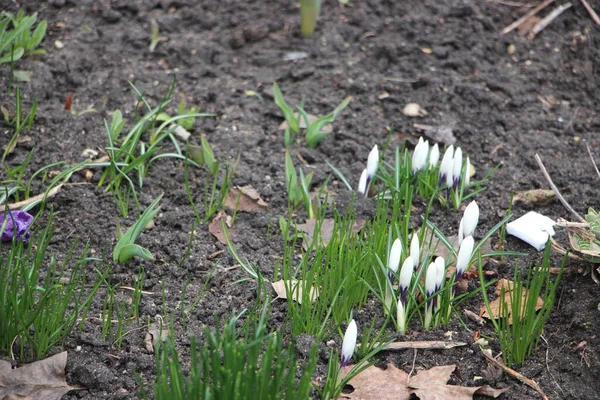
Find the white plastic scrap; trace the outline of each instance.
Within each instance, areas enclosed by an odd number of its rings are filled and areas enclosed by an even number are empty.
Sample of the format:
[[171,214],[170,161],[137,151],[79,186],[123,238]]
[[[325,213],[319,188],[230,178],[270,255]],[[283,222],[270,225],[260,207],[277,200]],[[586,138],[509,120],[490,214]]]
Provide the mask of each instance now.
[[547,241],[549,236],[554,236],[555,232],[553,228],[555,222],[550,218],[533,211],[531,211],[519,218],[507,224],[507,233],[521,239],[535,248],[539,251],[543,250]]

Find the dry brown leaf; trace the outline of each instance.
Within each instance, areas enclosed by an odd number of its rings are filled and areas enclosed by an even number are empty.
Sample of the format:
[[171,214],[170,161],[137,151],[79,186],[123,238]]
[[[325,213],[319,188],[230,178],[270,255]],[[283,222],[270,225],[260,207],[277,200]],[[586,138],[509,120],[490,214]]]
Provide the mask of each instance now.
[[[478,387],[465,387],[446,384],[455,369],[456,365],[440,366],[418,372],[416,376],[410,378],[405,372],[389,364],[386,370],[374,366],[370,366],[348,382],[355,390],[349,394],[343,394],[340,398],[359,400],[375,399],[382,400],[409,400],[413,394],[421,400],[472,400],[474,394],[496,397],[503,393],[506,389],[493,389],[488,386]],[[353,366],[348,366],[343,370],[346,374]]]
[[[348,383],[355,390],[349,394],[342,394],[340,398],[359,400],[408,400],[410,397],[410,392],[407,386],[409,375],[391,364],[384,370],[373,365],[367,368],[352,378]],[[345,375],[351,370],[353,366],[346,366],[342,373]]]
[[[500,279],[496,286],[496,295],[500,296],[502,288],[504,288],[504,301],[506,302],[508,309],[508,323],[512,324],[512,304],[511,300],[512,292],[514,289],[514,282],[506,279]],[[490,307],[494,318],[498,318],[500,314],[501,300],[499,297],[490,303]],[[525,287],[521,286],[520,289],[522,294],[521,301],[521,307],[523,311],[525,309],[528,292]],[[480,310],[480,316],[490,319],[490,316],[487,311],[487,307],[483,305]],[[536,304],[536,310],[542,309],[543,304],[543,299],[538,296]]]
[[[291,293],[291,299],[301,304],[303,296],[303,291],[302,289],[305,285],[305,281],[292,279],[287,281],[283,280],[280,280],[272,283],[272,286],[276,293],[278,298],[288,300],[290,296],[286,290],[286,285],[290,289]],[[311,303],[313,303],[317,298],[319,294],[317,288],[311,286],[309,297]]]
[[268,205],[260,196],[259,192],[252,186],[248,185],[242,187],[236,186],[230,188],[225,200],[225,207],[232,211],[236,210],[251,213],[267,209]]
[[546,205],[557,199],[554,190],[534,189],[533,190],[519,191],[514,194],[513,199],[513,204],[517,202],[521,202],[530,205]]
[[[209,232],[214,236],[215,236],[220,243],[224,244],[228,243],[226,241],[225,235],[222,228],[221,221],[224,220],[227,226],[231,229],[231,217],[223,212],[219,212],[209,225]],[[230,239],[234,238],[236,234],[234,230],[229,229],[228,232]]]
[[[302,245],[305,251],[312,242],[315,236],[316,219],[307,219],[305,223],[297,225],[297,229],[305,234],[303,238],[303,243]],[[320,236],[322,246],[326,246],[331,239],[334,231],[334,219],[324,219],[320,227]],[[358,232],[365,226],[365,220],[357,220],[353,225],[352,229],[354,232]]]
[[16,369],[11,369],[11,364],[0,359],[0,399],[9,398],[29,398],[39,400],[51,400],[60,399],[62,396],[70,391],[80,389],[68,385],[65,378],[66,374],[65,369],[67,361],[67,353],[66,351],[53,356],[21,367]]

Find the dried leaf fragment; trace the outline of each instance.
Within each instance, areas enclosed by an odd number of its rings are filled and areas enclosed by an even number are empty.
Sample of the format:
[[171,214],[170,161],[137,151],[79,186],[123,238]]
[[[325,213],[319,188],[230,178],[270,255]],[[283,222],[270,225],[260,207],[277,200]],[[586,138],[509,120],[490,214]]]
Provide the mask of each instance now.
[[517,202],[521,202],[530,205],[546,205],[557,199],[554,190],[534,189],[531,190],[519,191],[514,194],[513,199],[513,205]]
[[67,352],[65,351],[56,355],[21,367],[16,369],[11,369],[11,364],[0,359],[0,399],[9,398],[26,398],[42,400],[57,400],[70,391],[79,389],[79,388],[68,385],[65,378],[66,374]]
[[[222,220],[224,220],[227,226],[231,229],[231,217],[223,212],[219,212],[215,218],[213,219],[209,225],[209,231],[220,243],[225,244],[227,243],[223,229],[221,223]],[[231,239],[235,236],[235,231],[229,230],[228,232]]]
[[[303,288],[306,288],[307,282],[303,280],[298,280],[292,279],[290,280],[281,280],[274,282],[271,284],[277,295],[277,298],[290,300],[291,299],[301,304],[303,300]],[[317,288],[310,286],[310,290],[308,296],[308,298],[312,304],[317,299],[319,294]]]
[[158,343],[167,339],[168,335],[168,329],[164,326],[160,326],[156,323],[152,323],[149,328],[144,340],[146,350],[150,353],[154,353],[155,347]]
[[248,185],[241,187],[237,186],[231,187],[227,194],[225,201],[225,207],[232,211],[236,210],[251,213],[267,209],[268,205],[260,196],[258,191],[250,185]]
[[[297,224],[297,229],[305,234],[303,240],[303,248],[306,250],[313,241],[316,235],[318,234],[321,246],[327,246],[333,236],[334,230],[334,219],[324,219],[320,227],[320,232],[315,232],[317,220],[315,219],[307,219],[305,224]],[[366,220],[356,220],[352,227],[352,231],[359,232],[364,226]]]
[[[508,323],[512,325],[512,298],[514,290],[521,290],[521,310],[524,312],[526,305],[528,294],[528,290],[524,287],[520,285],[520,289],[515,287],[515,283],[507,279],[500,279],[497,284],[495,292],[497,296],[501,295],[503,288],[504,290],[504,302],[506,303],[508,311]],[[490,303],[490,308],[492,312],[493,318],[497,319],[500,315],[502,299],[499,297]],[[483,305],[480,310],[480,316],[490,319],[490,316],[485,305]],[[538,296],[536,303],[536,310],[542,309],[543,304],[543,300]]]
[[406,104],[403,110],[403,114],[409,117],[420,117],[424,116],[428,114],[428,112],[418,104],[416,103],[409,103],[407,104]]

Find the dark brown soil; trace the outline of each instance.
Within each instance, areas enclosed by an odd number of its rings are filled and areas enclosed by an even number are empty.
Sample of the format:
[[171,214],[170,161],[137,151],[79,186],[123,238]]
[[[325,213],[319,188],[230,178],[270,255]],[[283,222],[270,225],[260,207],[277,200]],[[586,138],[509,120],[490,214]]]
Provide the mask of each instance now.
[[[524,13],[526,9],[485,1],[466,0],[352,1],[352,7],[342,7],[335,1],[324,2],[317,32],[312,39],[300,38],[297,2],[220,0],[192,1],[142,0],[131,1],[51,0],[47,2],[2,0],[0,9],[33,11],[50,23],[44,45],[48,54],[19,61],[17,68],[33,72],[30,84],[22,84],[27,109],[34,99],[40,102],[31,142],[20,144],[7,161],[12,167],[22,162],[31,148],[37,149],[28,172],[55,161],[79,162],[85,148],[102,149],[107,146],[103,120],[118,108],[132,121],[136,97],[127,81],[132,81],[156,105],[176,75],[175,105],[181,98],[218,117],[196,121],[195,140],[204,132],[220,160],[239,163],[233,183],[254,186],[269,203],[268,212],[237,215],[235,244],[241,254],[253,262],[271,279],[274,262],[283,250],[277,220],[286,211],[283,134],[277,129],[282,117],[272,100],[271,85],[276,80],[293,105],[304,98],[309,112],[323,115],[349,95],[354,99],[335,124],[333,134],[314,150],[300,144],[292,149],[304,159],[320,184],[330,173],[326,160],[357,180],[372,145],[385,143],[388,126],[395,126],[392,144],[415,143],[420,133],[401,111],[407,102],[419,103],[430,113],[417,123],[451,127],[458,143],[476,167],[478,178],[498,164],[488,189],[477,197],[482,214],[479,233],[499,222],[514,191],[548,187],[533,158],[539,152],[563,195],[581,214],[590,206],[598,206],[598,180],[588,159],[584,141],[600,154],[599,30],[579,1],[531,41],[512,32],[501,37],[499,31]],[[208,291],[189,318],[188,332],[176,325],[180,347],[185,354],[190,336],[213,324],[214,317],[252,305],[256,288],[252,283],[231,284],[245,275],[225,249],[203,226],[198,227],[190,259],[177,267],[187,247],[193,214],[185,194],[182,163],[167,159],[154,163],[140,193],[144,206],[164,191],[162,211],[153,230],[144,233],[140,241],[154,254],[157,261],[143,264],[147,275],[145,290],[158,294],[142,297],[142,322],[164,312],[160,286],[164,283],[167,310],[176,309],[185,280],[190,280],[188,299],[198,293],[212,268],[218,266]],[[519,371],[537,382],[551,399],[600,399],[600,289],[588,275],[566,275],[560,285],[557,306],[548,321],[540,347]],[[88,388],[63,398],[137,398],[136,373],[148,384],[154,376],[154,357],[144,349],[145,328],[131,331],[120,350],[100,339],[100,327],[92,321],[67,341],[69,384]],[[99,172],[87,183],[79,175],[53,199],[57,228],[52,250],[63,255],[75,236],[89,242],[96,255],[111,255],[119,212],[110,194],[96,186]],[[418,351],[416,368],[457,364],[451,383],[470,385],[487,365],[470,333],[457,322],[449,327],[453,338],[469,342],[469,347],[443,351]],[[539,394],[506,374],[492,385],[509,388],[506,399],[539,399]],[[461,213],[436,207],[433,218],[448,235],[456,232]],[[380,354],[380,360],[410,371],[414,354],[410,351]],[[141,263],[114,265],[113,280],[129,286]],[[571,217],[558,201],[534,209],[553,218]],[[508,249],[532,253],[520,265],[539,260],[540,256],[515,238],[508,238]],[[73,109],[80,111],[92,106],[96,111],[76,117],[62,109],[68,92],[73,94]],[[286,303],[275,302],[270,324],[278,328],[284,320]],[[157,22],[164,40],[150,53],[149,47],[152,20]],[[444,330],[409,333],[408,339],[444,339]],[[362,327],[380,312],[369,306],[355,316]],[[492,266],[502,277],[512,274],[514,259]],[[203,192],[204,174],[192,171],[193,190]],[[289,52],[306,52],[308,57],[294,62],[283,59]],[[375,204],[368,201],[359,204],[359,214],[370,215]],[[9,141],[10,131],[0,124],[0,148]],[[0,89],[6,88],[9,69],[0,67]],[[533,207],[516,205],[513,211],[518,217]],[[244,90],[257,90],[265,99],[246,95]],[[466,307],[477,312],[481,299],[476,299]],[[332,186],[342,196],[348,195],[342,184]],[[318,370],[323,375],[328,360],[321,358]],[[102,303],[99,299],[91,312],[98,316]],[[0,102],[13,106],[2,89]],[[556,236],[565,243],[564,231]],[[590,1],[599,12],[600,4]]]

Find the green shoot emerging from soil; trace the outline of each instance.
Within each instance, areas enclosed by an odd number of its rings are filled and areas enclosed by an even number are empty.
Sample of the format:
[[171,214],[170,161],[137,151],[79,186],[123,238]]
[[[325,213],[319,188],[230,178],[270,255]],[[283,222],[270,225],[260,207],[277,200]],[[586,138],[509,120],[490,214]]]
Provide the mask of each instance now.
[[123,263],[131,260],[132,258],[137,257],[147,260],[152,260],[153,258],[152,254],[146,249],[134,243],[141,232],[153,219],[157,215],[160,210],[159,203],[162,197],[162,194],[148,206],[137,221],[124,233],[119,232],[121,227],[117,226],[119,239],[114,248],[113,253],[113,262]]
[[47,27],[46,19],[39,23],[35,30],[31,31],[31,28],[37,20],[37,16],[26,16],[22,10],[15,15],[8,13],[3,13],[0,17],[0,64],[12,62],[19,60],[24,55],[42,54],[46,52],[42,49],[37,49],[45,35]]
[[275,82],[273,87],[275,102],[282,112],[287,124],[285,131],[284,143],[287,147],[291,146],[302,128],[306,129],[305,138],[308,146],[314,148],[329,135],[330,131],[324,130],[325,126],[334,122],[338,115],[347,107],[351,100],[351,96],[345,99],[330,113],[324,116],[316,118],[309,115],[304,109],[303,104],[299,104],[297,114],[285,101],[281,91]]

